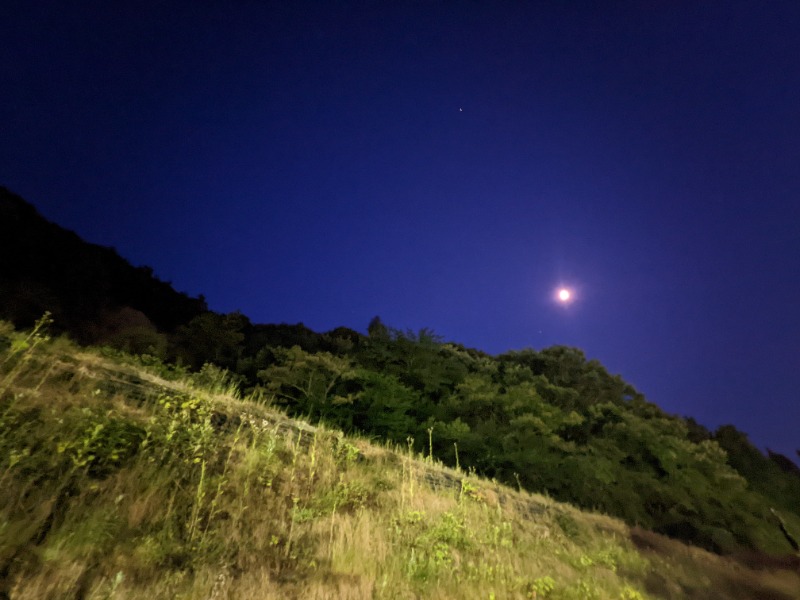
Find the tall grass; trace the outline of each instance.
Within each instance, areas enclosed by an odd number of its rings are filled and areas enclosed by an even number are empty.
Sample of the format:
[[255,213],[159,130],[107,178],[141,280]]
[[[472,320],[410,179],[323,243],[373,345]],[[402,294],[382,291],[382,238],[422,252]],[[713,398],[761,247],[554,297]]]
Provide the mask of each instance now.
[[[65,342],[46,340],[45,325],[25,335],[0,325],[0,403],[0,486],[0,592],[15,600],[54,598],[110,599],[417,598],[474,598],[637,599],[664,597],[718,598],[714,589],[735,590],[728,597],[796,598],[800,579],[790,571],[760,572],[640,531],[634,535],[620,521],[581,512],[539,496],[522,493],[436,463],[430,431],[426,456],[415,455],[412,441],[403,449],[377,445],[327,429],[292,422],[257,398],[240,398],[224,373],[209,367],[197,377],[163,379],[158,372],[133,361],[81,351]],[[145,394],[103,384],[103,377],[135,372],[137,385],[151,386]]]

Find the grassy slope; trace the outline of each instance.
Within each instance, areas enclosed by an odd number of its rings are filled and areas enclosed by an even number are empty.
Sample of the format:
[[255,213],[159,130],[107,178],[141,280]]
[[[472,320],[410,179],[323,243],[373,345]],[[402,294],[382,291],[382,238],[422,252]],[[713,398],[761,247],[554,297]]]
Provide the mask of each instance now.
[[0,324],[0,547],[0,593],[15,600],[51,598],[200,598],[615,598],[800,598],[798,563],[747,566],[643,531],[632,530],[617,519],[581,512],[541,496],[521,493],[436,464],[435,460],[293,421],[254,399],[238,399],[222,382],[170,381],[128,359],[112,359],[36,335],[25,337]]

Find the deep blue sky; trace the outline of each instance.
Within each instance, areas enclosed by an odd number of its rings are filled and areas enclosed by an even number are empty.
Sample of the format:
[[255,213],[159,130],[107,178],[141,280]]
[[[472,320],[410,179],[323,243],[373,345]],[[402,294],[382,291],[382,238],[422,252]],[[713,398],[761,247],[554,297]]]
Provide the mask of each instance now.
[[[610,2],[402,1],[320,2],[239,0],[49,2],[6,0],[0,11],[0,182],[36,205],[43,215],[95,243],[113,246],[134,264],[147,264],[182,292],[205,295],[212,310],[240,310],[256,322],[302,322],[320,332],[342,325],[363,331],[374,314],[398,329],[431,327],[444,338],[492,352],[564,344],[580,347],[670,412],[693,416],[711,428],[732,421],[757,443],[794,457],[800,434],[800,2],[650,0]],[[552,294],[561,283],[574,287],[577,296],[570,306],[557,306]]]

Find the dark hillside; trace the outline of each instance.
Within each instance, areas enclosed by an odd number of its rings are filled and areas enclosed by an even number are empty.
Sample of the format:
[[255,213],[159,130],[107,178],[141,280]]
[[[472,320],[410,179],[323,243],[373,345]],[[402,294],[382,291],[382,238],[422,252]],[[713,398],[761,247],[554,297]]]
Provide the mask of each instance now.
[[148,328],[162,332],[171,332],[207,309],[203,298],[193,298],[175,291],[170,284],[157,279],[149,267],[133,267],[113,249],[85,242],[78,235],[46,220],[31,204],[0,186],[0,317],[12,321],[17,327],[29,327],[46,311],[52,312],[57,329],[84,343],[103,340],[113,335],[121,335],[126,330]]

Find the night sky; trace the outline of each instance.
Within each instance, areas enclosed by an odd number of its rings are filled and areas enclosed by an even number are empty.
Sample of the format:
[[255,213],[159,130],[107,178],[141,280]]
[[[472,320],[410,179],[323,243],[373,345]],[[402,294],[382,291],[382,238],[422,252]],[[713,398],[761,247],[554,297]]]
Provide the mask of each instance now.
[[[732,422],[758,444],[793,457],[800,444],[800,2],[650,0],[610,2],[402,1],[320,2],[239,0],[49,2],[5,0],[0,12],[0,183],[34,204],[45,217],[144,266],[189,295],[204,294],[213,311],[240,310],[255,322],[302,322],[318,332],[344,325],[363,332],[373,315],[400,329],[429,327],[448,340],[491,352],[559,344],[578,346],[671,413],[693,416],[709,427]],[[561,284],[573,289],[573,302],[559,305],[554,294]]]

